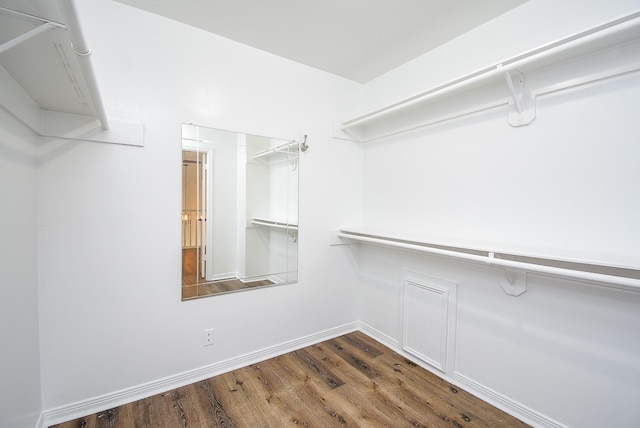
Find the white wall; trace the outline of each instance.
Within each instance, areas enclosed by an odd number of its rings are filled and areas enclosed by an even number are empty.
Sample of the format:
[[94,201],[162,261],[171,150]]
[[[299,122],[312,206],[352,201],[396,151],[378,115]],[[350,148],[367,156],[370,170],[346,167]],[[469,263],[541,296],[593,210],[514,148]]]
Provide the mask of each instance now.
[[[640,76],[636,74],[539,98],[536,121],[523,128],[508,126],[506,109],[498,109],[365,145],[363,217],[366,226],[384,227],[461,243],[472,241],[518,249],[543,248],[557,254],[576,254],[582,258],[639,266],[640,245],[640,203],[636,197],[640,174],[637,113],[640,109]],[[404,268],[459,284],[455,368],[446,376],[503,406],[527,415],[529,422],[542,426],[600,427],[636,425],[640,411],[634,403],[640,383],[640,294],[594,287],[588,284],[528,274],[528,291],[520,297],[506,296],[498,286],[499,273],[485,266],[371,247],[349,250],[358,261],[361,274],[361,320],[381,337],[400,346],[402,311],[401,275]],[[639,8],[639,2],[555,2],[532,0],[521,7],[374,81],[367,88],[369,106],[377,106],[402,98],[514,54]]]
[[[284,221],[297,225],[298,213],[298,193],[297,164],[293,159],[285,158],[277,158],[270,162],[269,171],[269,218],[279,221]],[[286,281],[288,276],[286,273],[292,269],[291,265],[297,260],[297,247],[295,238],[291,236],[289,230],[283,229],[270,228],[266,232],[269,243],[269,272],[276,273],[282,273],[279,277],[281,281]]]
[[[537,98],[537,119],[530,125],[516,129],[508,125],[506,107],[429,128],[411,135],[367,145],[365,155],[365,184],[364,207],[365,224],[372,226],[390,225],[460,246],[471,245],[498,250],[503,248],[516,253],[549,255],[622,266],[640,266],[640,229],[637,224],[640,208],[640,199],[633,197],[633,184],[640,180],[638,133],[635,117],[640,93],[640,80],[637,75]],[[640,59],[640,49],[636,49],[636,57]],[[379,171],[394,171],[386,174]]]
[[[42,225],[39,244],[43,257],[40,269],[42,388],[44,410],[124,390],[356,321],[356,278],[349,260],[327,246],[327,230],[339,224],[358,222],[361,190],[360,147],[331,139],[331,125],[339,101],[354,97],[359,85],[111,1],[103,0],[77,4],[108,114],[145,123],[145,148],[83,143],[62,143],[41,160],[38,203]],[[180,301],[180,124],[191,122],[205,126],[289,139],[309,134],[310,149],[300,160],[300,248],[299,283],[190,301]],[[202,347],[202,329],[215,327],[215,346]]]
[[2,207],[0,211],[0,283],[2,287],[2,297],[0,301],[0,342],[2,346],[0,358],[0,427],[33,427],[41,410],[38,317],[36,224],[36,161],[33,143],[34,137],[24,132],[5,111],[0,109],[0,196]]
[[268,217],[269,207],[269,191],[270,185],[268,165],[262,160],[254,159],[253,155],[257,152],[268,149],[271,139],[267,137],[248,135],[245,153],[246,165],[246,190],[244,199],[246,208],[243,214],[245,220],[242,224],[246,238],[245,245],[246,256],[243,260],[244,265],[243,272],[244,277],[254,277],[263,278],[269,270],[269,247],[268,232],[261,227],[251,224],[251,220],[255,217]]
[[445,377],[461,387],[524,419],[528,423],[542,427],[595,427],[610,426],[633,427],[640,414],[636,404],[640,373],[638,334],[640,326],[640,294],[636,292],[609,290],[576,282],[529,274],[527,278],[527,291],[519,297],[508,296],[499,286],[501,271],[481,265],[367,246],[350,250],[358,259],[362,279],[361,318],[368,331],[391,345],[401,346],[402,295],[401,276],[405,270],[437,278],[458,284],[455,362]]
[[[490,220],[507,218],[516,193],[516,211],[527,214],[528,223],[512,225],[515,232],[546,231],[542,223],[529,228],[539,213],[548,221],[575,219],[588,202],[586,193],[575,207],[560,193],[542,193],[536,182],[540,169],[551,170],[543,184],[568,190],[597,185],[590,172],[600,172],[599,221],[574,243],[606,236],[610,245],[617,239],[626,253],[634,252],[634,183],[638,182],[632,111],[617,108],[638,99],[637,79],[622,80],[590,92],[542,100],[538,120],[528,129],[511,130],[502,116],[490,114],[365,147],[331,138],[333,120],[358,106],[377,107],[638,7],[637,0],[597,2],[534,0],[363,87],[329,75],[108,0],[77,4],[108,114],[145,123],[145,148],[88,143],[51,141],[40,147],[36,186],[34,164],[13,147],[14,135],[1,139],[2,194],[25,206],[26,217],[3,211],[2,233],[15,238],[12,223],[35,226],[37,192],[38,295],[30,254],[37,252],[33,228],[15,249],[2,247],[2,271],[26,291],[2,300],[2,311],[13,323],[3,323],[2,338],[19,345],[3,357],[4,376],[20,375],[22,408],[4,399],[0,414],[23,418],[29,426],[38,410],[73,409],[74,404],[123,391],[359,320],[392,343],[400,338],[401,303],[399,279],[404,268],[459,283],[457,351],[453,376],[494,393],[499,405],[519,403],[535,417],[571,426],[632,426],[639,416],[633,398],[640,379],[638,361],[639,295],[590,287],[576,282],[531,276],[527,293],[517,298],[507,296],[497,287],[496,273],[486,267],[372,248],[328,247],[328,230],[344,224],[401,222],[411,229],[424,228],[426,218],[443,234],[489,233],[471,213]],[[300,158],[300,283],[185,302],[180,301],[180,123],[190,123],[288,139],[309,135],[310,150]],[[477,174],[506,190],[520,182],[526,184],[524,191],[486,194]],[[201,347],[202,329],[215,327],[215,346]],[[602,135],[609,137],[613,122],[622,130],[605,142],[617,150],[603,150]],[[511,165],[509,179],[497,181],[504,164]],[[37,321],[40,326],[40,380],[38,376]],[[619,213],[624,217],[627,236],[613,217]],[[9,117],[0,117],[3,128],[11,129]],[[18,182],[5,180],[7,174],[24,178]],[[546,206],[560,207],[551,216]]]

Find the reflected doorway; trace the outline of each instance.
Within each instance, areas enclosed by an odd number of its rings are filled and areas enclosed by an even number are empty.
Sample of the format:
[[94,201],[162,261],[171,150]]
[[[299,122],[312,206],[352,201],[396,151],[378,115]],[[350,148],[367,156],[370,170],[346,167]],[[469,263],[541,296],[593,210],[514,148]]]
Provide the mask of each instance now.
[[182,184],[183,188],[182,215],[182,286],[194,285],[206,279],[207,271],[207,220],[207,172],[208,168],[206,152],[182,150],[182,165],[183,169]]

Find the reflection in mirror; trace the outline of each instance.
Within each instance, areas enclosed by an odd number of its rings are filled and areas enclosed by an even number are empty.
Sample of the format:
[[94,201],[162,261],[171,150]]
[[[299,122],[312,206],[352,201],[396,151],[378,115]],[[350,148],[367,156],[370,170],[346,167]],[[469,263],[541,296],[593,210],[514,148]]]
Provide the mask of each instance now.
[[298,201],[298,142],[239,133],[184,124],[182,130],[182,300],[292,282],[297,281]]

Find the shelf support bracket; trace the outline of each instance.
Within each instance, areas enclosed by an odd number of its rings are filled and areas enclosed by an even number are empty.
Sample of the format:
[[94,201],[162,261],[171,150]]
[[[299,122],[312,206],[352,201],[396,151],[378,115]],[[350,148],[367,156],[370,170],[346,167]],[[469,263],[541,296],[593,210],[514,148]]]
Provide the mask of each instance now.
[[[499,285],[506,294],[517,297],[527,291],[527,277],[526,271],[500,266],[495,266],[499,276]],[[491,264],[495,260],[499,258],[494,252],[488,252],[488,263]]]
[[505,268],[500,268],[502,275],[500,275],[499,284],[502,289],[506,294],[517,297],[527,291],[527,283],[526,272],[518,270]]
[[[504,76],[513,101],[509,103],[509,123],[514,127],[526,125],[530,124],[535,118],[536,114],[535,107],[535,100],[525,96],[525,75],[516,70],[512,71],[514,72],[505,71]],[[498,66],[500,69],[502,66]]]
[[0,53],[4,52],[34,37],[41,33],[53,28],[57,28],[55,26],[49,23],[44,23],[4,43],[0,44]]
[[350,245],[358,244],[359,243],[351,240],[345,239],[344,239],[338,236],[341,232],[340,229],[331,229],[330,232],[329,241],[329,245],[331,246]]

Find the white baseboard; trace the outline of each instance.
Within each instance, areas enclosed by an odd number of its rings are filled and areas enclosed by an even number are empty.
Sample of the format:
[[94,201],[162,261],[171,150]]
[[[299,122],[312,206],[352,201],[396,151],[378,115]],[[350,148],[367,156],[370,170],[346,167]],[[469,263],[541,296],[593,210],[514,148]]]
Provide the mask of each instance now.
[[51,425],[75,419],[112,408],[161,393],[243,367],[339,336],[359,329],[359,324],[354,322],[292,340],[230,359],[140,385],[74,403],[43,411],[38,421],[37,428],[44,428]]
[[454,375],[454,383],[461,388],[502,410],[535,427],[554,428],[567,428],[567,426],[562,424],[547,417],[483,385],[460,373],[456,372]]
[[458,372],[453,372],[453,377],[445,375],[428,364],[421,361],[413,355],[406,352],[401,348],[399,341],[381,332],[365,323],[359,322],[359,330],[370,336],[374,339],[385,345],[437,376],[461,388],[473,395],[534,427],[545,428],[567,428],[566,426],[547,417],[485,386]]
[[367,324],[360,322],[359,325],[359,330],[373,338],[379,342],[395,350],[400,349],[400,345],[399,341]]
[[43,411],[35,428],[45,428],[51,425],[79,418],[174,389],[243,367],[354,331],[359,330],[440,377],[456,385],[477,397],[497,407],[515,417],[535,427],[548,428],[565,428],[567,427],[489,388],[458,372],[454,373],[453,379],[442,375],[427,365],[415,360],[415,356],[409,355],[401,349],[399,341],[367,324],[360,322],[354,322],[286,342],[223,361],[147,383],[67,405]]

